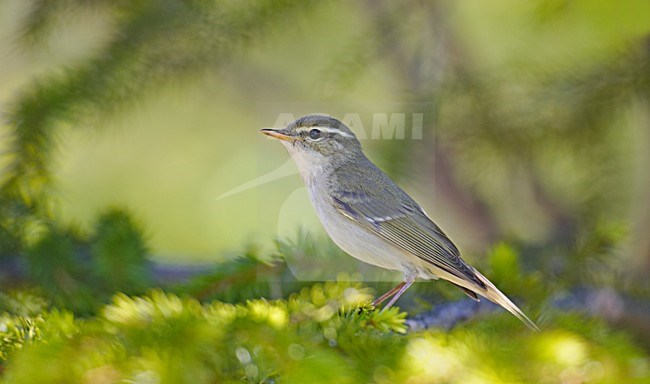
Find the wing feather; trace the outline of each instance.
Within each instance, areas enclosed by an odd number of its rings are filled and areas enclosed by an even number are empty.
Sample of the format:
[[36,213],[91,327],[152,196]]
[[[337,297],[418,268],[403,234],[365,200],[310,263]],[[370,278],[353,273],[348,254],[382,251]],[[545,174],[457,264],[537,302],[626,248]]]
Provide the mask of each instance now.
[[458,249],[437,225],[431,221],[419,205],[402,190],[394,184],[380,171],[371,173],[375,178],[370,178],[359,172],[350,172],[349,167],[347,172],[333,172],[331,178],[332,202],[341,214],[374,232],[386,241],[459,278],[471,281],[482,289],[486,286],[476,275],[473,270],[460,257]]

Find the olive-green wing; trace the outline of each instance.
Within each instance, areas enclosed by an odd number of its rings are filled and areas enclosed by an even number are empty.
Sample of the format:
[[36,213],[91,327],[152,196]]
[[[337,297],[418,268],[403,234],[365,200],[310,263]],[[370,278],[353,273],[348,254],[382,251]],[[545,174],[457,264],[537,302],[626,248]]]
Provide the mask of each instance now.
[[330,186],[332,202],[340,213],[383,238],[390,243],[449,273],[462,279],[471,281],[483,288],[484,284],[460,257],[458,249],[437,225],[430,220],[420,206],[376,167],[372,166],[372,172],[353,171],[348,168],[345,172],[335,172]]

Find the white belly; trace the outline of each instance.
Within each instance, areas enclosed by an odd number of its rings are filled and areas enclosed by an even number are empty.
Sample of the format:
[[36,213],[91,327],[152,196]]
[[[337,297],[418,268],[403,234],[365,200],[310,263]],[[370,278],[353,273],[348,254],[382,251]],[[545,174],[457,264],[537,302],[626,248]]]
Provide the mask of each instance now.
[[407,255],[401,250],[393,246],[378,236],[367,230],[353,223],[351,220],[340,213],[319,193],[313,193],[310,190],[310,198],[314,206],[318,216],[326,231],[333,241],[342,249],[347,253],[361,261],[380,267],[393,270],[404,271],[413,269]]

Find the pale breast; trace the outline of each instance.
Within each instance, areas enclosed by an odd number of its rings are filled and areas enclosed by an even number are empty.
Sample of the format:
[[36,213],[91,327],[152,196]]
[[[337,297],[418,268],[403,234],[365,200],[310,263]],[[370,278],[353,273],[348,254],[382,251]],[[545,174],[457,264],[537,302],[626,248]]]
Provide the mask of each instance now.
[[315,208],[318,216],[326,231],[333,241],[348,254],[364,262],[387,269],[404,271],[406,264],[410,264],[404,252],[396,248],[368,230],[359,226],[343,215],[328,201],[329,197],[319,187],[317,183],[308,188],[311,201]]

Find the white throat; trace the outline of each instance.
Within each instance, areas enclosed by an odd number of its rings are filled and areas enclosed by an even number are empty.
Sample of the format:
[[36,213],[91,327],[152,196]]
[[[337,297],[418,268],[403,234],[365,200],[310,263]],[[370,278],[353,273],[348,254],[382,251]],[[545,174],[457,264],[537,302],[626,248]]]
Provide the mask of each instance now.
[[323,176],[328,164],[328,159],[317,151],[306,150],[306,149],[296,146],[290,142],[283,141],[282,143],[294,161],[304,182],[305,182],[308,187],[312,185]]

